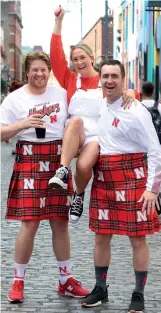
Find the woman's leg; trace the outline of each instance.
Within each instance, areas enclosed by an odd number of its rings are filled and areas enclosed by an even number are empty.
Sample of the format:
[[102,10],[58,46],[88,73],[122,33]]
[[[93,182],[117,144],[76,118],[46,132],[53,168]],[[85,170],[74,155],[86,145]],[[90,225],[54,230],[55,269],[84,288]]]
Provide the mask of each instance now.
[[92,171],[93,167],[96,163],[99,155],[99,146],[97,141],[91,141],[84,146],[78,158],[76,165],[75,179],[76,185],[76,190],[77,194],[79,194],[83,193],[88,183],[92,176]]
[[65,167],[69,167],[70,164],[72,160],[78,152],[79,148],[83,145],[85,138],[83,121],[81,118],[77,117],[73,117],[69,122],[66,128],[63,139],[63,142],[61,154],[61,164]]
[[92,169],[95,164],[96,164],[99,154],[99,146],[97,141],[92,141],[85,145],[81,151],[77,161],[76,168],[75,178],[76,186],[76,191],[70,211],[69,215],[70,221],[74,223],[78,222],[78,221],[81,216],[83,212],[84,191],[88,183],[92,176]]
[[64,134],[62,147],[60,164],[60,168],[57,170],[55,175],[49,180],[49,184],[50,188],[63,189],[67,189],[67,182],[68,168],[72,160],[78,152],[79,148],[83,145],[85,138],[83,121],[81,118],[77,117],[73,117],[69,122],[67,126]]

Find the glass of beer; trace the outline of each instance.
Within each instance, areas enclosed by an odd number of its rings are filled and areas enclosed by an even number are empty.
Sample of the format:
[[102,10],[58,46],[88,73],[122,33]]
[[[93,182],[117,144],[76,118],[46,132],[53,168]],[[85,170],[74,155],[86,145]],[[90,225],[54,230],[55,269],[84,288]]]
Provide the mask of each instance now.
[[45,123],[40,127],[42,128],[35,128],[36,134],[36,135],[38,139],[45,138],[46,132],[46,123]]

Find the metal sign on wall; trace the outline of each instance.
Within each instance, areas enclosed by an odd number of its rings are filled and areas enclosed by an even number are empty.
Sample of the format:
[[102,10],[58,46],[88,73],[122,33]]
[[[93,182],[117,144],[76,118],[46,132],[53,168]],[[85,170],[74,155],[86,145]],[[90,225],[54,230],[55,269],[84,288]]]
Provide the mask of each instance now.
[[147,1],[147,6],[150,7],[161,7],[161,1],[160,0],[156,1],[158,0],[150,0],[152,1]]

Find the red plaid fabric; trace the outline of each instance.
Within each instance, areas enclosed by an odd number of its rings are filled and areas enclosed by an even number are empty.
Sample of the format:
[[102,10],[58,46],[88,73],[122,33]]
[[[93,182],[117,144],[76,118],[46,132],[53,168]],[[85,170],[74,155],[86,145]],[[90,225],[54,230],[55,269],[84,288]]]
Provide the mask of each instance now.
[[68,219],[68,213],[73,193],[72,176],[71,171],[69,171],[68,180],[68,190],[57,190],[48,188],[48,182],[60,165],[60,158],[62,141],[58,140],[57,141],[41,143],[25,142],[18,142],[16,148],[16,157],[8,194],[8,207],[6,215],[6,219],[25,220],[41,220],[53,218],[59,220],[64,220]]
[[89,226],[91,230],[97,233],[108,234],[114,234],[132,236],[137,236],[149,234],[159,231],[161,227],[159,218],[157,212],[153,214],[147,215],[147,212],[142,213],[142,203],[137,202],[140,198],[146,188],[147,172],[143,153],[138,153],[136,154],[128,154],[114,155],[100,156],[97,164],[93,183],[91,191],[90,212],[90,222]]

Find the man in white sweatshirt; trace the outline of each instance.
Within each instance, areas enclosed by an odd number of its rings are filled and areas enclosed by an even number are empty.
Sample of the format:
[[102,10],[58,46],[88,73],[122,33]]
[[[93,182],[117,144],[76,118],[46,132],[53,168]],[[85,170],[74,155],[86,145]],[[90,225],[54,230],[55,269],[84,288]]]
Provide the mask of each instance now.
[[48,181],[54,174],[60,164],[61,148],[64,131],[64,127],[67,117],[67,109],[66,94],[65,90],[48,84],[51,68],[51,62],[49,57],[45,52],[33,51],[26,56],[25,63],[25,68],[27,80],[27,84],[9,94],[0,106],[0,127],[1,141],[6,141],[15,136],[17,137],[16,156],[14,166],[9,188],[7,203],[6,219],[21,221],[21,227],[15,243],[14,268],[14,277],[12,285],[8,295],[8,299],[11,303],[24,301],[24,283],[26,270],[32,254],[36,233],[42,220],[48,220],[52,233],[52,238],[53,250],[56,257],[60,275],[57,289],[57,293],[62,296],[69,295],[73,297],[79,297],[86,296],[89,292],[77,280],[73,278],[71,272],[70,249],[70,241],[68,229],[68,217],[70,200],[73,194],[72,181],[72,176],[69,171],[68,186],[67,191],[59,191],[49,190],[48,185]]
[[[95,266],[96,284],[92,291],[82,302],[82,307],[94,307],[108,301],[108,291],[106,285],[107,274],[110,263],[111,248],[110,243],[113,235],[125,235],[129,237],[133,251],[133,264],[135,275],[135,288],[132,294],[131,302],[129,306],[128,312],[133,313],[143,312],[144,308],[144,289],[148,273],[149,261],[149,250],[146,240],[146,236],[160,231],[161,225],[156,209],[159,205],[157,200],[161,178],[161,147],[152,120],[151,116],[147,109],[138,101],[136,107],[133,103],[129,110],[121,108],[122,98],[122,93],[124,88],[125,72],[124,66],[118,60],[107,60],[101,64],[100,73],[102,88],[106,95],[106,100],[102,103],[100,111],[99,131],[100,156],[96,165],[94,178],[91,191],[90,214],[90,228],[95,234],[94,262]],[[148,159],[148,171],[145,161],[144,154],[147,153]]]

